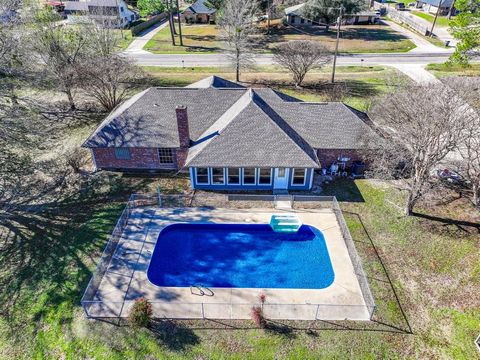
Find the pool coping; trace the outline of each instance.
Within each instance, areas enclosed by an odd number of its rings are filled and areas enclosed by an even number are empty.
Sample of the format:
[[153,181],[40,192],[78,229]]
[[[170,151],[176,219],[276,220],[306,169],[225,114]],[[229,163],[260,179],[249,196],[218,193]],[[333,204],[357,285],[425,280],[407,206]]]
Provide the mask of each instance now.
[[[150,218],[146,219],[140,214],[146,209],[135,209],[139,221],[129,225],[137,226],[143,237],[138,234],[124,237],[118,247],[125,249],[130,245],[141,246],[137,251],[138,256],[136,265],[132,268],[131,276],[127,285],[124,279],[114,275],[103,280],[96,295],[97,300],[109,304],[110,309],[120,307],[119,295],[124,294],[119,315],[126,316],[135,299],[145,297],[151,301],[155,316],[179,318],[197,318],[201,317],[249,319],[251,306],[260,304],[259,299],[260,294],[265,294],[267,300],[264,306],[265,312],[270,318],[300,320],[322,319],[329,320],[369,320],[370,316],[358,282],[352,262],[334,211],[330,209],[294,210],[283,211],[276,209],[215,209],[195,208],[181,209],[155,208]],[[322,289],[276,289],[238,288],[213,288],[215,296],[195,296],[188,287],[160,287],[150,283],[147,274],[150,258],[160,231],[169,225],[181,222],[200,223],[232,223],[230,219],[243,219],[239,223],[249,222],[267,224],[271,214],[291,212],[299,216],[303,223],[315,227],[323,233],[335,276],[334,281],[329,287]],[[320,223],[323,218],[324,226]]]

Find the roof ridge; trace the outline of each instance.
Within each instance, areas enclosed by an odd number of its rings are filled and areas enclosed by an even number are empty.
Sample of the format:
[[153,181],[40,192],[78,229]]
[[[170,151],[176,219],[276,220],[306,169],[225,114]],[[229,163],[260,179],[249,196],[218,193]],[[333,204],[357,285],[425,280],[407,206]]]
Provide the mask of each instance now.
[[[299,133],[286,121],[257,93],[251,88],[252,94],[252,102],[284,133],[291,141],[313,161],[318,164],[318,157],[313,149]],[[267,107],[273,114],[277,119],[275,119],[268,113],[265,110],[262,106]],[[259,99],[263,103],[261,104],[257,103]],[[301,145],[296,141],[298,140],[303,144]],[[307,150],[313,153],[313,155],[308,153]],[[282,127],[279,121],[283,122]],[[293,134],[294,136],[290,135]]]
[[226,111],[206,130],[201,134],[194,145],[190,149],[185,166],[190,162],[208,146],[217,136],[221,134],[227,126],[252,102],[251,92],[248,88],[247,91]]

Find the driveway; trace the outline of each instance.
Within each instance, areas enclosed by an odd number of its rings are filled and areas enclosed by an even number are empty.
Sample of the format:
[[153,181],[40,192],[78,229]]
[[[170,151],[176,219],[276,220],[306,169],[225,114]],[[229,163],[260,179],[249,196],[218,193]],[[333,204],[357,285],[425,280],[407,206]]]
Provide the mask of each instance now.
[[142,50],[149,40],[150,40],[161,30],[168,26],[168,19],[167,19],[147,29],[138,36],[134,38],[134,39],[129,46],[125,51],[125,53],[145,53],[149,54],[149,52]]

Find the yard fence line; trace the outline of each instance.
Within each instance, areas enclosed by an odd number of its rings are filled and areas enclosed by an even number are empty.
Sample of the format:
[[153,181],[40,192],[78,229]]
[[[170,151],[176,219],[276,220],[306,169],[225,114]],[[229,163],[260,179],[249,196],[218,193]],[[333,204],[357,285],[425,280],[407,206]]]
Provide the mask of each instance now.
[[400,23],[405,24],[419,33],[427,37],[430,33],[429,27],[418,22],[411,16],[408,15],[409,11],[399,11],[392,7],[387,4],[380,3],[375,1],[374,4],[374,8],[378,10],[384,8],[388,16],[394,20]]
[[[320,320],[338,320],[340,313],[346,320],[365,320],[365,316],[359,316],[363,310],[369,312],[368,306],[355,304],[351,305],[319,304],[313,303],[304,304],[284,303],[279,304],[266,302],[262,304],[259,302],[253,303],[219,303],[209,302],[173,303],[162,301],[149,300],[154,318],[172,318],[181,320],[202,319],[217,319],[228,320],[251,319],[251,311],[253,307],[261,307],[266,318],[273,320],[303,320],[307,321]],[[135,302],[133,299],[122,302],[86,301],[83,305],[88,318],[123,318],[128,316],[131,307]],[[182,314],[176,316],[171,314]]]
[[151,18],[148,20],[140,24],[134,26],[130,29],[132,33],[133,36],[137,36],[142,32],[154,25],[162,21],[167,18],[167,13],[162,13],[157,15],[156,15]]
[[372,293],[370,287],[368,283],[367,277],[364,271],[361,259],[357,251],[352,237],[348,228],[342,212],[340,207],[336,198],[334,198],[333,203],[333,209],[336,215],[337,221],[339,223],[342,234],[354,268],[362,293],[365,302],[370,312],[370,318],[372,318],[374,311],[376,307]]
[[130,218],[132,208],[133,209],[146,201],[146,195],[132,194],[126,204],[121,214],[102,254],[99,262],[88,284],[81,301],[83,307],[85,308],[84,304],[95,299],[95,296],[102,280],[114,255],[120,240]]
[[[113,231],[97,266],[82,298],[81,303],[87,317],[92,318],[116,318],[126,316],[134,300],[128,300],[116,302],[99,300],[95,297],[98,289],[118,246],[120,240],[130,218],[135,217],[132,212],[135,208],[144,207],[174,208],[179,207],[204,207],[212,206],[236,209],[243,208],[255,208],[259,203],[261,207],[274,209],[278,199],[289,199],[294,210],[311,209],[330,209],[334,212],[355,271],[364,299],[365,305],[305,304],[263,304],[265,315],[272,319],[286,319],[281,312],[296,313],[297,320],[299,313],[304,320],[327,320],[331,317],[335,318],[335,308],[348,314],[352,310],[350,320],[356,320],[354,315],[360,307],[367,310],[370,320],[375,310],[375,303],[359,256],[357,252],[336,197],[332,196],[290,195],[218,194],[208,194],[204,196],[188,195],[162,194],[159,189],[158,193],[148,194],[132,194],[129,199]],[[241,304],[230,303],[226,304],[218,303],[176,303],[170,304],[164,301],[151,301],[155,316],[172,318],[171,314],[178,312],[179,307],[182,307],[183,319],[230,319],[249,318],[250,311],[253,306],[261,306],[257,303]],[[215,310],[209,309],[214,305]],[[223,307],[223,311],[217,311]]]

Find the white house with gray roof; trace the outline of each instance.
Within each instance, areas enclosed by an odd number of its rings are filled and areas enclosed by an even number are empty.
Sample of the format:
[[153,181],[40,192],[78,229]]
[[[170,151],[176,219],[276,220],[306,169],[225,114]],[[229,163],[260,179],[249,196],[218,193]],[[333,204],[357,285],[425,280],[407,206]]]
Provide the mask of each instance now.
[[184,88],[151,88],[136,95],[113,111],[84,143],[84,147],[90,148],[97,169],[120,171],[150,172],[166,170],[189,171],[193,188],[227,190],[309,190],[312,185],[314,170],[328,167],[339,159],[346,159],[346,166],[361,158],[359,153],[364,135],[373,131],[369,119],[365,114],[339,102],[317,103],[305,102],[268,88],[248,88],[221,78],[213,76]]

